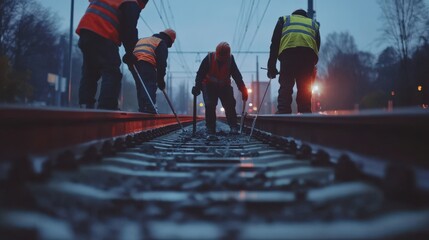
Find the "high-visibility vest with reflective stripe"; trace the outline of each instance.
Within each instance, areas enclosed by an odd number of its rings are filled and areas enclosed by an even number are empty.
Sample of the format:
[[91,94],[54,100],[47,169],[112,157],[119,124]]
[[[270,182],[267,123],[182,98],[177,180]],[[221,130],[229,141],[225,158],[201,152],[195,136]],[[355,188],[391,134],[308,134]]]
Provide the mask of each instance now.
[[120,25],[119,18],[119,8],[123,3],[128,2],[134,2],[138,4],[137,0],[90,0],[90,4],[80,22],[77,28],[76,33],[80,35],[81,29],[86,29],[94,32],[101,36],[114,42],[119,46],[121,43],[119,32]]
[[136,57],[139,61],[142,60],[148,62],[154,66],[156,68],[157,66],[156,55],[155,51],[158,46],[162,40],[162,39],[155,37],[151,37],[143,38],[138,41],[135,48],[133,52]]
[[220,65],[216,59],[214,51],[213,53],[209,53],[208,57],[209,63],[209,70],[206,76],[201,83],[206,84],[210,83],[212,84],[216,84],[221,86],[230,85],[231,83],[231,78],[230,80],[231,72],[231,56],[225,63],[221,64]]
[[317,56],[318,54],[318,49],[316,41],[316,35],[319,29],[319,26],[317,22],[309,18],[303,16],[297,15],[293,15],[289,16],[283,16],[284,22],[278,55],[280,55],[285,49],[299,47],[308,47],[314,50]]

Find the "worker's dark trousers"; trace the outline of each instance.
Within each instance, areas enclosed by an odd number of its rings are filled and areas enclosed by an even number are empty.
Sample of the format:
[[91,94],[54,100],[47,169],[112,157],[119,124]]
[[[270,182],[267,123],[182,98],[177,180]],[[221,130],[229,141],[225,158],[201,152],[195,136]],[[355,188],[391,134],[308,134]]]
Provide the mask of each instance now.
[[209,131],[216,131],[216,108],[219,98],[222,105],[225,110],[225,114],[229,125],[232,128],[237,128],[237,115],[235,110],[236,102],[233,94],[233,90],[232,86],[228,85],[221,87],[215,84],[205,84],[202,89],[206,112],[205,113],[206,126]]
[[[155,67],[149,63],[144,61],[137,61],[136,66],[137,70],[154,104],[156,103],[156,98],[157,84],[156,79],[157,75]],[[140,112],[152,113],[156,113],[156,112],[142,84],[137,76],[134,76],[136,83],[138,103]]]
[[293,88],[296,81],[297,87],[297,95],[296,100],[299,113],[311,113],[311,105],[312,89],[311,89],[313,81],[312,77],[313,75],[313,70],[318,59],[312,49],[295,48],[285,50],[280,59],[281,66],[279,81],[280,85],[278,99],[278,113],[287,114],[292,113],[291,105],[292,101]]
[[119,48],[115,43],[100,36],[90,31],[82,30],[80,36],[78,45],[82,52],[83,56],[82,76],[79,88],[79,104],[85,104],[88,106],[93,107],[95,103],[95,97],[97,89],[97,83],[101,76],[102,79],[100,92],[98,100],[98,108],[103,109],[114,110],[118,110],[118,99],[121,87],[121,83],[122,75],[120,71],[120,66],[121,62],[119,54]]

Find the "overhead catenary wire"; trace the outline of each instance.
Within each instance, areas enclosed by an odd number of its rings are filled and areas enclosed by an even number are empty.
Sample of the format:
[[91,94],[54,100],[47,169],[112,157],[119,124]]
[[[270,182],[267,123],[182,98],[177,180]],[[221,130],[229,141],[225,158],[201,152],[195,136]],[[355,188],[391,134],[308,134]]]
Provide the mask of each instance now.
[[[169,0],[166,0],[169,12],[170,13],[167,13],[164,2],[164,0],[161,0],[161,5],[164,11],[165,17],[169,26],[173,26],[174,29],[176,29],[174,14],[171,8],[171,6]],[[181,61],[181,65],[183,69],[189,72],[189,76],[193,75],[192,74],[192,72],[186,60],[183,55],[184,54],[179,54],[179,60]],[[176,50],[180,52],[182,51],[180,39],[176,39],[175,48]],[[172,21],[171,22],[172,24],[170,25],[170,21],[168,20],[171,16]]]
[[[245,31],[245,30],[247,15],[246,13],[249,12],[250,8],[246,6],[251,6],[251,4],[250,5],[246,4],[245,3],[243,9],[240,10],[241,17],[240,20],[238,27],[238,37],[236,40],[236,45],[234,45],[234,49],[238,49],[240,44],[243,39],[243,35]],[[254,1],[255,0],[251,0],[253,1],[251,3]],[[247,3],[249,3],[248,1]]]
[[155,32],[144,19],[140,14],[140,18],[146,26],[151,32],[153,35]]
[[245,1],[246,0],[242,0],[241,2],[239,11],[237,15],[237,19],[236,21],[234,33],[233,37],[232,46],[235,47],[236,45],[237,39],[239,28],[240,21],[242,18],[244,11],[243,11],[245,4],[244,5]]
[[156,1],[153,1],[153,3],[155,7],[159,17],[160,17],[161,20],[165,28],[167,28],[168,25],[166,24],[162,15],[156,3]]
[[258,23],[254,34],[253,35],[249,45],[245,54],[242,61],[241,60],[240,68],[244,63],[246,59],[247,55],[255,40],[260,27],[262,22],[263,21],[269,6],[271,2],[271,0],[269,0],[266,5],[262,16],[261,17],[260,21]]
[[255,5],[255,0],[252,0],[252,1],[251,5],[249,9],[249,13],[247,17],[246,23],[244,27],[244,32],[239,40],[239,44],[238,51],[240,51],[242,47],[244,41],[248,31],[249,25],[253,16],[253,12]]
[[[165,4],[164,4],[163,0],[161,0],[161,7],[163,11],[164,12],[161,11],[156,2],[157,1],[153,1],[155,7],[158,15],[162,22],[164,27],[169,29],[171,25],[170,26],[169,15],[174,16],[172,11],[170,11],[170,14],[168,14],[165,8]],[[192,72],[187,64],[187,62],[182,53],[178,55],[179,60],[177,61],[179,64],[184,70],[189,72],[190,76]],[[180,40],[176,39],[174,46],[177,52],[181,52],[181,47]],[[166,3],[169,5],[169,2]],[[174,21],[173,24],[174,26]],[[171,6],[170,9],[171,10]]]
[[163,0],[159,1],[161,2],[161,11],[163,11],[164,15],[165,16],[167,17],[165,19],[167,23],[167,26],[171,27],[172,25],[169,20],[169,16],[168,18],[169,15],[166,10],[165,5]]

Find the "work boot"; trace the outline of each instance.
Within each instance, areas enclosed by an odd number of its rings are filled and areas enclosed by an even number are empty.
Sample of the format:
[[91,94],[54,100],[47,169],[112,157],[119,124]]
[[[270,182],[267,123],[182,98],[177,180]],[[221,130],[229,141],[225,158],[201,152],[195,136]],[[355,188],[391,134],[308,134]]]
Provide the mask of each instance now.
[[152,107],[142,107],[144,108],[139,108],[139,112],[149,114],[156,114],[156,112],[154,108]]
[[216,130],[211,128],[207,128],[206,131],[207,135],[206,139],[209,141],[216,141],[219,139],[216,136]]
[[206,131],[207,135],[216,135],[216,130],[211,128],[207,128]]
[[217,141],[220,139],[215,135],[208,135],[206,139],[208,141]]
[[238,135],[239,129],[238,131],[238,127],[231,127],[230,130],[229,134],[230,133],[232,135]]
[[94,104],[80,104],[80,108],[85,109],[94,109]]
[[291,112],[280,110],[279,110],[274,113],[276,114],[291,114]]

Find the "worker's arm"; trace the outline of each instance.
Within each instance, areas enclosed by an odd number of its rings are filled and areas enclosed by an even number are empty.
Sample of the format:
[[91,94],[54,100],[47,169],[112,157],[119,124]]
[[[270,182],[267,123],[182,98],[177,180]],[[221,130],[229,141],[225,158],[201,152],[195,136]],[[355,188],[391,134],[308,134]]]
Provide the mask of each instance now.
[[247,101],[248,99],[248,92],[243,80],[242,76],[236,64],[235,60],[233,56],[231,56],[231,75],[236,83],[236,84],[238,88],[242,94],[242,99],[243,101]]
[[125,2],[120,5],[119,9],[121,13],[119,21],[120,21],[120,38],[124,46],[125,50],[127,54],[131,54],[133,51],[136,44],[138,40],[138,31],[136,27],[137,23],[141,10],[141,9],[136,2]]
[[165,82],[164,78],[166,74],[167,63],[168,53],[168,49],[167,44],[163,41],[161,41],[155,51],[156,56],[157,68],[157,82],[158,86],[162,91],[165,87]]
[[280,17],[277,23],[273,32],[270,48],[270,55],[267,66],[269,73],[271,70],[271,74],[275,70],[274,74],[278,74],[276,72],[276,66],[278,55],[282,33],[283,26],[284,24],[283,17]]
[[203,60],[200,65],[199,69],[196,76],[195,82],[195,86],[199,89],[203,88],[202,87],[202,82],[203,80],[206,76],[209,70],[209,61],[208,59],[209,55],[207,55]]
[[234,80],[235,81],[237,86],[240,91],[242,91],[243,88],[245,88],[245,84],[244,84],[242,76],[237,66],[235,61],[234,56],[231,56],[231,75]]

